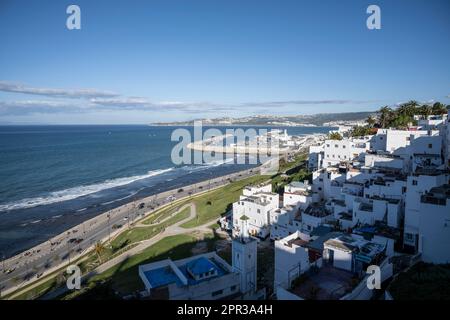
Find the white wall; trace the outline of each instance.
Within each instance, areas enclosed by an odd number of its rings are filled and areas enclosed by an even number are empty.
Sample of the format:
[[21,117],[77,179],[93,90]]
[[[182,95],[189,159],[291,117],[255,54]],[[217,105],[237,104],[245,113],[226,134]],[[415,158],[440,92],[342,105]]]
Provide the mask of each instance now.
[[405,198],[405,211],[404,234],[405,232],[404,241],[405,245],[415,246],[414,239],[411,242],[408,237],[408,233],[415,237],[419,232],[419,224],[420,202],[421,195],[428,191],[432,188],[447,183],[449,178],[447,174],[432,176],[426,175],[412,176],[408,176],[407,181],[407,192]]
[[274,248],[275,246],[275,259],[274,282],[274,287],[280,286],[286,289],[290,287],[292,281],[298,277],[302,273],[309,269],[309,262],[308,249],[294,244],[290,247],[285,244],[291,239],[299,237],[299,233],[296,233],[283,239],[275,241]]
[[446,206],[426,203],[421,202],[420,205],[419,224],[420,240],[420,246],[422,254],[422,260],[431,263],[450,263],[450,199],[447,199]]

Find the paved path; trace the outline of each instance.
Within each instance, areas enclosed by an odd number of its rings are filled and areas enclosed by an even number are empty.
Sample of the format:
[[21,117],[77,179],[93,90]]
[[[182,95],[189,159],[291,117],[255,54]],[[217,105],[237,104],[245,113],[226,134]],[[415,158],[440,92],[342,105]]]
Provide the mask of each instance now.
[[[140,241],[138,245],[112,259],[107,261],[89,273],[82,277],[83,282],[94,276],[102,273],[133,256],[142,252],[149,247],[150,247],[166,237],[183,234],[188,234],[198,230],[203,233],[212,232],[213,230],[208,227],[212,224],[212,220],[204,224],[190,228],[183,228],[181,225],[193,219],[197,216],[196,206],[194,202],[189,203],[184,205],[176,211],[179,212],[190,206],[190,216],[168,227],[164,231],[149,239]],[[65,286],[46,295],[43,299],[50,300],[55,298],[63,294],[68,290]],[[141,225],[144,226],[149,227],[149,225]]]
[[[129,226],[135,221],[140,220],[158,210],[177,201],[201,194],[228,184],[233,180],[241,180],[259,173],[259,168],[254,168],[207,180],[177,189],[171,190],[126,204],[122,206],[99,215],[23,253],[10,258],[0,264],[2,269],[15,271],[10,273],[0,272],[0,297],[33,283],[39,282],[46,276],[68,265],[75,260],[82,257],[93,248],[97,241],[106,241],[115,235],[124,231],[124,227]],[[70,238],[81,238],[82,242],[78,244],[68,243]],[[114,225],[122,225],[122,229],[112,230]],[[144,203],[145,207],[141,209],[137,208],[140,203]]]

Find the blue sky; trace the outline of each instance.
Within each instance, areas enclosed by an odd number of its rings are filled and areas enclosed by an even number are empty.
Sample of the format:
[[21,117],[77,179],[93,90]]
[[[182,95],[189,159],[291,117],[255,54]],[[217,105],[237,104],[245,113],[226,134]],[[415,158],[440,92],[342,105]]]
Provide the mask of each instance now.
[[[241,116],[257,114],[272,114],[285,115],[374,110],[383,105],[391,105],[413,99],[423,102],[434,100],[450,104],[450,19],[449,0],[343,1],[186,0],[110,1],[88,0],[0,0],[0,123],[141,123],[223,116]],[[67,30],[66,25],[66,7],[75,3],[81,7],[81,30]],[[381,30],[368,30],[366,26],[367,8],[371,3],[381,7]]]

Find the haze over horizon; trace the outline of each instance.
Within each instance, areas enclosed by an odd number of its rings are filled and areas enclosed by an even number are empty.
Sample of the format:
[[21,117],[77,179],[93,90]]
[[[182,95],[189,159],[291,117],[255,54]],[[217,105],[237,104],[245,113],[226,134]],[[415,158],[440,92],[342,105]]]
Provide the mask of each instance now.
[[[299,115],[325,113],[373,111],[384,105],[392,106],[410,100],[425,102],[438,101],[450,105],[450,44],[448,40],[450,3],[446,0],[426,1],[332,1],[237,1],[176,0],[96,1],[5,0],[0,3],[0,35],[2,42],[0,53],[0,124],[138,124],[190,120],[199,118],[238,117],[261,114],[268,115]],[[81,9],[81,30],[67,30],[66,25],[66,7],[76,3]],[[377,4],[381,9],[381,30],[367,30],[367,6]]]

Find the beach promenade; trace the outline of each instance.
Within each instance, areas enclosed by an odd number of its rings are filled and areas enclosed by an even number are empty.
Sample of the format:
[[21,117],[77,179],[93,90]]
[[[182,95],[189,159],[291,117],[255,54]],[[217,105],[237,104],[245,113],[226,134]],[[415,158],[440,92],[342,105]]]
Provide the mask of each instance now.
[[[133,201],[111,210],[107,211],[72,228],[22,253],[0,262],[0,298],[22,288],[38,281],[51,273],[69,265],[82,257],[88,252],[92,250],[98,241],[107,241],[133,225],[137,221],[178,200],[188,198],[228,184],[232,181],[241,180],[260,173],[264,171],[265,163],[258,167],[237,172],[227,175],[209,179],[193,184],[170,190],[141,199]],[[316,142],[317,135],[306,135],[301,146],[296,152],[303,150]],[[281,159],[287,154],[280,154]]]
[[106,241],[132,225],[135,221],[145,217],[177,200],[199,194],[225,185],[234,180],[240,180],[259,173],[259,168],[254,168],[219,177],[212,178],[201,182],[164,192],[131,202],[103,213],[72,228],[22,253],[0,262],[1,269],[0,276],[0,298],[28,285],[63,267],[67,266],[90,251],[98,241]]

